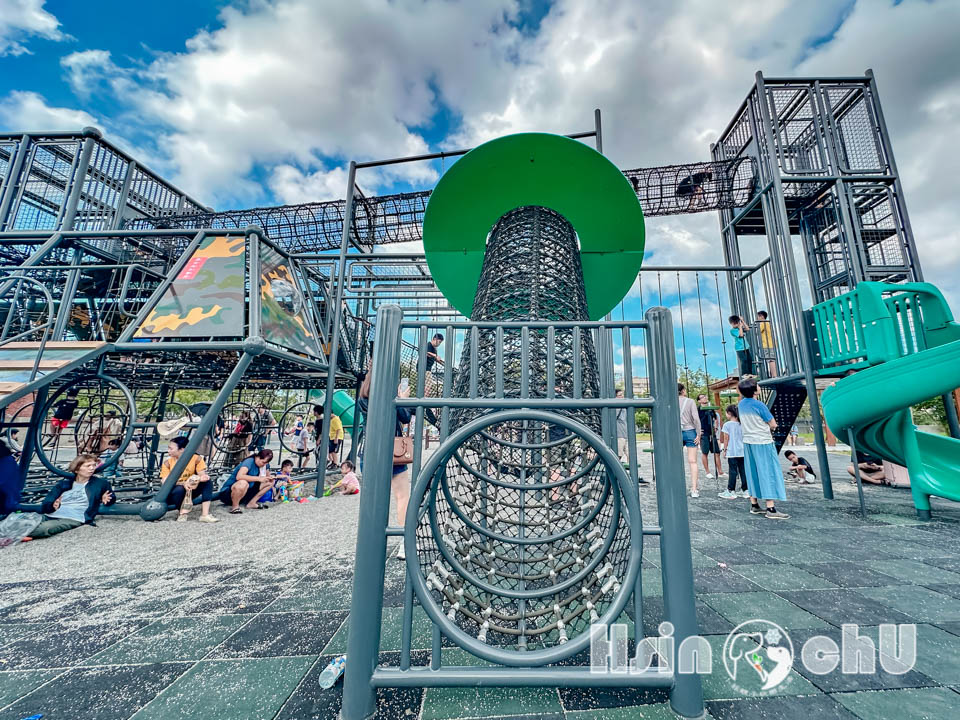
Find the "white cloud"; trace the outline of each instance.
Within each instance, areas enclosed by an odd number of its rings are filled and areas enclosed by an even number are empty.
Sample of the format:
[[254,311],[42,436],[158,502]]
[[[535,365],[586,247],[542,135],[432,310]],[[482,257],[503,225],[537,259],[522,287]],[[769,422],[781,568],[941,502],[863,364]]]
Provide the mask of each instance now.
[[96,125],[97,121],[94,117],[85,111],[60,107],[50,107],[42,96],[34,92],[22,91],[13,91],[0,100],[0,127],[12,130],[45,130],[49,131],[60,130],[78,130],[83,127]]
[[[261,0],[223,9],[216,27],[198,32],[181,52],[160,54],[145,63],[116,59],[104,50],[86,49],[63,58],[65,76],[81,98],[111,92],[129,108],[118,127],[149,127],[157,142],[149,150],[178,184],[203,200],[220,205],[265,202],[270,194],[284,203],[344,196],[346,159],[382,158],[425,152],[428,123],[443,107],[454,119],[444,147],[461,147],[516,130],[575,131],[592,128],[594,106],[603,109],[604,151],[620,168],[707,160],[709,145],[724,128],[761,68],[766,75],[859,74],[868,66],[875,69],[926,277],[951,289],[960,266],[960,214],[954,201],[954,168],[960,165],[960,145],[953,141],[960,118],[960,58],[954,36],[960,21],[960,3],[879,2],[805,3],[794,0],[752,0],[735,4],[698,0],[670,3],[639,3],[626,0],[558,0],[533,34],[513,27],[524,0],[492,0],[486,3],[407,0],[356,0],[350,3],[318,3],[305,0]],[[713,213],[647,220],[647,264],[714,264],[722,262],[718,221]],[[397,179],[427,188],[435,181],[435,167],[419,163],[363,172],[358,181],[366,192],[385,190]],[[744,263],[753,264],[768,254],[764,236],[743,240]]]
[[23,41],[31,37],[39,37],[55,41],[62,41],[69,37],[59,30],[60,23],[55,16],[43,9],[46,0],[0,0],[0,56],[30,54]]
[[[421,130],[438,110],[438,93],[468,94],[481,87],[494,88],[499,82],[490,69],[498,67],[520,35],[506,21],[517,10],[513,0],[479,3],[357,1],[349,3],[294,2],[290,0],[224,8],[219,29],[201,31],[187,42],[186,52],[162,54],[145,67],[118,67],[103,50],[76,53],[63,61],[71,84],[81,92],[122,85],[124,97],[146,122],[163,125],[157,143],[176,169],[175,181],[203,197],[235,198],[250,191],[242,182],[256,165],[268,165],[286,196],[328,188],[325,158],[377,158],[425,153],[428,149]],[[415,183],[432,184],[437,175],[429,164],[396,165],[381,171],[382,179],[400,178]]]

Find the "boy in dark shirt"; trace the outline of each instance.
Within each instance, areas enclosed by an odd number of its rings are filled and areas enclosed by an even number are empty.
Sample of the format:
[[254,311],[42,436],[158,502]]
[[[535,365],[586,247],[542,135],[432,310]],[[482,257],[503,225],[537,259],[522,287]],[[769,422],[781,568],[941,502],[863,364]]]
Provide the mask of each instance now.
[[56,404],[51,422],[52,433],[55,438],[68,426],[79,404],[78,397],[78,390],[72,389],[67,392],[67,397]]
[[796,478],[799,484],[813,484],[814,480],[807,476],[811,476],[816,479],[816,474],[812,466],[809,461],[802,457],[798,457],[794,451],[787,451],[785,454],[786,459],[791,463],[791,467],[788,471],[788,476]]

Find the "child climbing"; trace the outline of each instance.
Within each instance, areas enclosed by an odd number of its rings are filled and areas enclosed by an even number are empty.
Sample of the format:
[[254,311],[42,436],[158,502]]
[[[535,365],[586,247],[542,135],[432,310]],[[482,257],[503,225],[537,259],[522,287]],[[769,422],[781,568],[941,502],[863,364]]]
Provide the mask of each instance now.
[[[721,439],[724,449],[723,453],[727,458],[729,478],[726,491],[719,493],[719,497],[726,499],[743,498],[750,497],[744,465],[744,455],[743,432],[739,419],[738,405],[732,404],[726,408],[727,420],[721,428]],[[739,475],[741,483],[741,492],[736,492],[737,479]]]
[[[743,433],[745,469],[750,496],[751,514],[764,515],[770,519],[788,519],[789,515],[776,510],[775,500],[786,500],[783,475],[771,431],[777,427],[776,421],[765,404],[754,398],[758,388],[756,380],[752,378],[746,378],[739,382],[738,388],[743,398],[738,405],[739,417]],[[760,508],[759,499],[765,500],[766,510]]]
[[735,339],[735,349],[739,364],[739,370],[741,378],[753,376],[753,363],[752,356],[747,339],[747,334],[750,328],[744,320],[739,316],[734,314],[730,316],[728,320],[731,327],[730,333]]

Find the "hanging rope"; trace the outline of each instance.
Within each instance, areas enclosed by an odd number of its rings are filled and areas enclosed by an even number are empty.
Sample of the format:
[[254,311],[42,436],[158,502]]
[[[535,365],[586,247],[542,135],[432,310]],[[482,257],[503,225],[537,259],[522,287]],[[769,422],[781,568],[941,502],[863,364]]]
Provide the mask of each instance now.
[[698,305],[698,310],[700,323],[701,337],[701,349],[703,360],[703,365],[705,376],[706,391],[709,399],[710,376],[708,364],[706,345],[706,339],[704,327],[703,316],[702,299],[700,285],[699,271],[695,273],[697,289]]
[[718,321],[720,329],[721,342],[723,351],[725,378],[730,377],[728,355],[726,336],[723,326],[723,318],[719,300],[720,300],[719,274],[714,270],[717,296]]
[[683,310],[682,295],[679,270],[676,274],[677,280],[677,287],[681,336],[683,357],[685,384],[689,389],[690,381],[689,368],[685,338],[685,328]]

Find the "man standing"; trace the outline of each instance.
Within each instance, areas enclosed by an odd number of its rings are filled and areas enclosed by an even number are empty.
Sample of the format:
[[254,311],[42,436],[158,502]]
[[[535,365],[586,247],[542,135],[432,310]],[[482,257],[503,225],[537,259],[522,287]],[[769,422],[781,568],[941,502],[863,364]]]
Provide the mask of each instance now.
[[685,387],[682,383],[678,383],[678,390],[680,406],[680,421],[683,446],[686,450],[687,460],[691,475],[691,489],[690,496],[694,498],[699,498],[698,485],[698,470],[697,453],[701,435],[701,425],[698,410],[695,402],[687,396]]
[[276,420],[271,411],[265,404],[261,403],[258,408],[259,422],[259,433],[255,442],[255,450],[259,452],[268,444],[272,431],[277,425]]
[[705,474],[707,479],[713,479],[709,466],[709,455],[713,454],[716,473],[718,478],[724,475],[721,463],[720,449],[718,439],[718,415],[714,410],[708,407],[708,395],[700,393],[697,398],[698,411],[702,432],[700,440],[700,447]]
[[444,336],[440,333],[436,333],[427,343],[424,350],[426,354],[426,396],[435,396],[435,391],[437,387],[437,381],[436,376],[433,370],[435,363],[443,364],[443,360],[439,358],[438,349],[444,340]]

